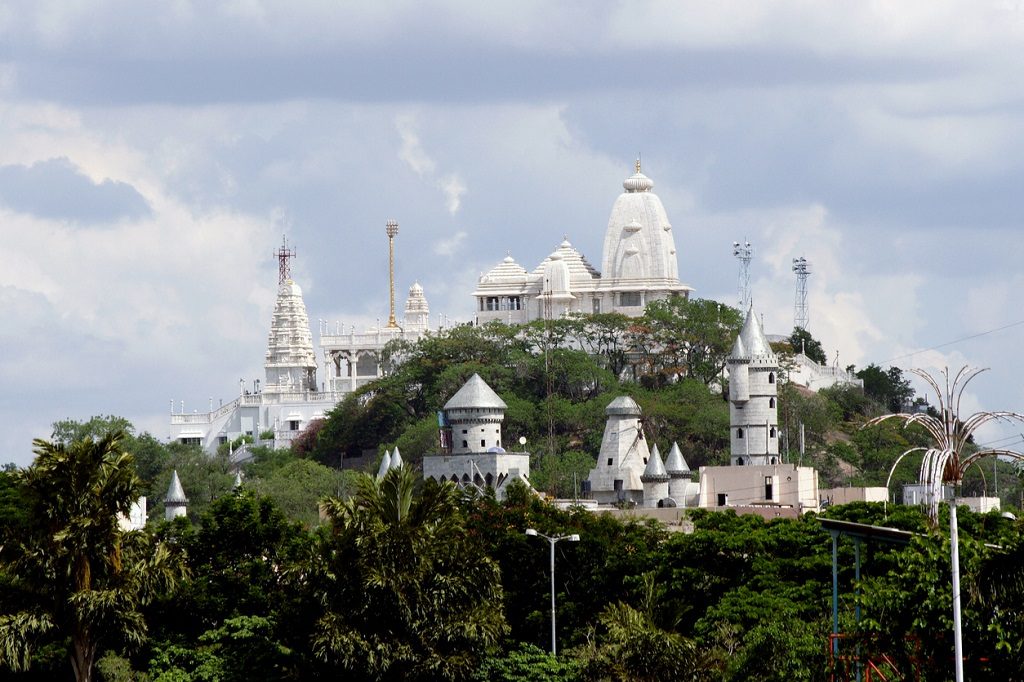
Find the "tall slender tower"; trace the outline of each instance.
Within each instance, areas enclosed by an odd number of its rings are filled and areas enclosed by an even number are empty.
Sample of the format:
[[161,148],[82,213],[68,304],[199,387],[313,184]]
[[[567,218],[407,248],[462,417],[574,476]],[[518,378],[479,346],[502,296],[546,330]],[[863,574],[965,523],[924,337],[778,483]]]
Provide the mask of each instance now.
[[749,309],[751,304],[750,295],[750,278],[749,267],[753,254],[753,249],[752,244],[748,241],[744,240],[743,242],[733,242],[733,255],[740,261],[739,280],[739,310],[744,311]]
[[809,314],[807,300],[807,279],[811,272],[810,262],[804,257],[793,258],[792,272],[796,273],[797,279],[794,310],[794,328],[806,329],[809,321]]
[[748,309],[746,319],[728,359],[731,445],[731,465],[771,465],[779,463],[779,450],[777,408],[777,383],[779,372],[778,360],[771,348],[752,309]]
[[389,318],[387,324],[387,328],[397,328],[398,326],[395,315],[395,297],[394,274],[394,237],[398,234],[399,228],[398,223],[392,219],[386,222],[386,231],[389,241],[389,295],[390,307]]

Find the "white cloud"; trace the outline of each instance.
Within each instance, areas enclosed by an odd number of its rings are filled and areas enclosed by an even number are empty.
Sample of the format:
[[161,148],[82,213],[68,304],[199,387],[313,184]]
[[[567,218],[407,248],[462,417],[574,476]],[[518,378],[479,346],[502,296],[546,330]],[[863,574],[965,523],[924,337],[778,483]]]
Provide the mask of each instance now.
[[468,189],[458,173],[439,174],[437,163],[427,154],[420,140],[417,122],[413,116],[407,114],[396,117],[395,125],[401,140],[398,157],[420,177],[430,182],[441,191],[445,198],[445,205],[450,215],[456,215],[461,205],[461,197]]
[[433,251],[436,255],[451,257],[457,254],[468,235],[466,231],[459,231],[448,238],[440,241],[435,244]]

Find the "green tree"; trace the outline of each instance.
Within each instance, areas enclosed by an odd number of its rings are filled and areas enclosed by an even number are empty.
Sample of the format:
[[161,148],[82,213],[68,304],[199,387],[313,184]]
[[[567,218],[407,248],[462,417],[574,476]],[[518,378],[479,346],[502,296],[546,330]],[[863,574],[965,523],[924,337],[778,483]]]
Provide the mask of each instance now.
[[644,317],[649,326],[660,356],[659,364],[662,372],[676,378],[688,376],[709,384],[715,382],[720,376],[736,335],[742,325],[742,316],[738,310],[712,300],[671,297],[648,304]]
[[904,377],[901,369],[897,367],[890,367],[887,371],[872,363],[856,373],[857,377],[863,380],[865,394],[877,401],[891,412],[896,413],[903,411],[903,406],[909,402],[915,394],[909,380]]
[[789,342],[793,353],[803,353],[809,358],[820,365],[826,365],[828,361],[824,350],[821,343],[816,339],[805,328],[795,327],[789,338]]
[[330,500],[325,504],[333,530],[323,546],[317,578],[319,597],[325,608],[317,622],[314,650],[325,661],[335,661],[360,679],[393,680],[465,680],[477,668],[482,652],[499,640],[506,628],[501,609],[501,587],[497,565],[483,553],[483,549],[466,534],[456,488],[451,483],[424,482],[420,495],[413,494],[418,476],[407,466],[389,471],[382,480],[361,474],[356,495],[348,500]]
[[518,648],[500,655],[493,655],[486,658],[480,668],[474,675],[473,679],[478,682],[575,682],[583,679],[579,663],[574,659],[566,657],[558,658],[531,644],[521,643]]
[[180,560],[165,544],[155,542],[144,532],[122,530],[119,521],[138,497],[139,484],[131,455],[121,450],[122,433],[113,430],[95,441],[90,437],[68,443],[34,440],[35,462],[16,475],[28,507],[28,522],[17,537],[4,537],[2,564],[14,578],[13,587],[21,593],[23,609],[0,616],[0,661],[19,671],[29,666],[31,641],[45,633],[58,633],[71,641],[70,660],[77,680],[90,680],[98,646],[104,637],[120,638],[131,647],[143,642],[147,629],[140,609],[159,593],[172,589],[182,574]]

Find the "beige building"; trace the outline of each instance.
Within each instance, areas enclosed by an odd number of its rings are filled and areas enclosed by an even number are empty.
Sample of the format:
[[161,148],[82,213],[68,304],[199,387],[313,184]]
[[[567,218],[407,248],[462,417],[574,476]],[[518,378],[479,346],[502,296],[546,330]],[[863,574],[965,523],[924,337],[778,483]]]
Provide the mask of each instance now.
[[817,471],[811,467],[798,467],[792,463],[770,465],[701,467],[699,474],[699,506],[703,508],[718,508],[752,506],[768,506],[792,508],[800,513],[819,510],[818,483]]

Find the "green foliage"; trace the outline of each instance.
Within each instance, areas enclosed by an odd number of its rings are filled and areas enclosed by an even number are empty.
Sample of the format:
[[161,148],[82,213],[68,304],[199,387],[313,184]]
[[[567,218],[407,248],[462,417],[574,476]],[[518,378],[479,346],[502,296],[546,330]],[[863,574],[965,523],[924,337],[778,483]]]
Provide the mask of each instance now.
[[478,682],[574,682],[583,680],[579,664],[575,659],[563,657],[559,659],[531,644],[521,643],[516,649],[497,655],[488,656],[474,675],[472,679]]
[[242,487],[270,499],[291,520],[299,522],[308,527],[318,525],[320,521],[320,500],[329,497],[347,497],[354,488],[353,480],[356,473],[349,470],[340,471],[309,460],[301,459],[292,459],[263,477],[248,478]]
[[856,373],[856,376],[864,381],[864,391],[866,395],[883,405],[891,412],[897,413],[902,411],[904,405],[909,403],[914,396],[914,392],[909,380],[904,377],[901,369],[893,366],[886,371],[874,364],[870,364]]
[[140,674],[132,668],[130,660],[117,654],[112,651],[108,651],[96,661],[96,665],[95,669],[98,677],[101,682],[134,682],[140,678]]
[[537,490],[558,498],[573,498],[579,495],[580,483],[588,478],[590,470],[596,465],[596,458],[578,450],[555,455],[544,455],[531,457],[530,474],[531,485]]
[[500,608],[501,587],[497,565],[483,553],[481,546],[465,533],[456,487],[427,480],[418,496],[414,492],[417,476],[406,466],[389,471],[381,481],[366,475],[359,476],[358,493],[347,501],[328,500],[326,508],[332,522],[332,533],[324,542],[317,571],[318,601],[323,604],[314,639],[314,651],[323,661],[336,662],[359,679],[466,679],[478,666],[481,653],[504,635],[505,625]]
[[591,644],[579,654],[584,662],[584,675],[590,679],[659,682],[663,680],[677,680],[692,679],[697,671],[696,653],[691,642],[678,634],[660,629],[648,614],[621,602],[607,605],[598,618],[599,629]]
[[32,642],[49,631],[70,638],[70,660],[77,680],[89,680],[100,640],[105,637],[131,647],[141,645],[147,631],[141,610],[154,596],[171,590],[183,573],[178,554],[144,533],[121,530],[119,519],[137,498],[140,485],[131,455],[121,449],[122,433],[110,430],[97,441],[91,437],[67,442],[34,441],[36,458],[31,466],[15,475],[28,511],[28,520],[13,537],[7,527],[1,541],[0,567],[11,578],[0,617],[0,662],[17,670],[27,668]]
[[806,329],[795,327],[789,338],[789,343],[793,353],[798,353],[803,352],[807,357],[820,365],[827,365],[828,363],[826,355],[820,341],[816,340]]

